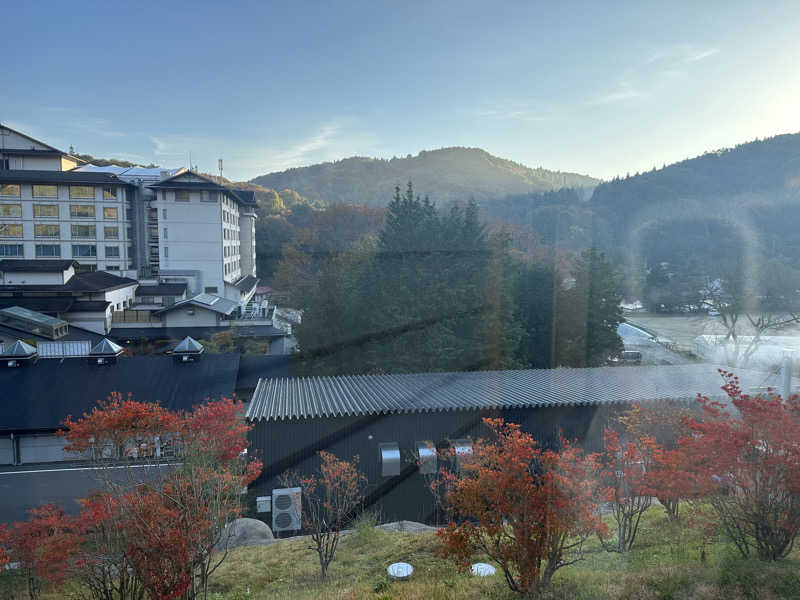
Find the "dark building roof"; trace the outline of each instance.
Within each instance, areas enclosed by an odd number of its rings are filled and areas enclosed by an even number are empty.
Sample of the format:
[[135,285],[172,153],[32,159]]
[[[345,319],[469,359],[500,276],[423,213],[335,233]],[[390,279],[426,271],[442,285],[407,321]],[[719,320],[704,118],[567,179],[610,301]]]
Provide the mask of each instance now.
[[254,389],[260,379],[267,379],[285,377],[291,376],[291,367],[292,363],[290,355],[242,355],[240,358],[237,385],[237,389]]
[[[10,127],[6,124],[0,123],[0,128],[4,128],[35,143],[43,146],[51,151],[54,151],[60,154],[66,155],[66,153],[55,148],[29,135],[14,129]],[[3,153],[7,151],[7,149],[3,149]]]
[[248,325],[233,327],[219,327],[215,326],[203,327],[144,327],[140,328],[114,327],[110,330],[108,337],[122,342],[148,339],[153,340],[173,340],[178,341],[183,340],[187,335],[197,339],[208,339],[211,335],[225,331],[232,331],[238,337],[265,337],[269,338],[286,337],[286,332],[270,325]]
[[77,184],[100,185],[130,185],[113,174],[102,172],[70,171],[28,170],[0,170],[0,183],[15,184]]
[[236,288],[243,292],[248,292],[254,288],[260,280],[258,278],[252,275],[248,275],[243,277],[234,284]]
[[0,404],[0,431],[50,431],[58,429],[66,416],[77,417],[90,410],[113,391],[118,391],[139,401],[158,402],[171,410],[188,409],[210,398],[232,397],[235,389],[239,358],[238,354],[206,355],[203,360],[187,364],[180,364],[166,356],[137,356],[119,359],[116,364],[109,366],[96,366],[81,358],[59,359],[40,359],[34,366],[0,369],[0,387],[3,391],[3,400]]
[[73,303],[67,312],[105,312],[111,304],[111,302],[101,300],[85,301],[78,300]]
[[[102,335],[70,324],[68,327],[68,332],[64,337],[59,337],[57,341],[61,342],[68,341],[81,341],[85,340],[94,343],[104,337]],[[24,339],[51,342],[52,338],[35,334],[30,332],[7,326],[4,324],[0,326],[0,332],[9,337],[13,337],[17,339]]]
[[0,150],[0,154],[9,155],[25,155],[48,156],[59,156],[66,155],[62,152],[54,149],[14,149],[2,148]]
[[116,290],[138,284],[137,280],[125,277],[121,277],[105,271],[96,271],[75,274],[64,284],[16,284],[0,285],[0,292],[66,292],[99,292]]
[[27,272],[50,273],[62,272],[70,268],[79,266],[79,262],[72,260],[46,259],[5,259],[0,261],[0,271],[7,272]]
[[192,306],[211,311],[227,316],[232,314],[240,307],[239,303],[217,295],[202,293],[187,299],[181,300],[163,308],[153,311],[153,315],[159,315],[187,306]]
[[8,297],[0,296],[0,309],[15,306],[20,306],[36,312],[47,313],[60,313],[67,312],[75,302],[75,298],[71,296],[16,296]]
[[[248,204],[251,202],[247,198],[239,195],[237,190],[221,185],[212,179],[198,173],[190,171],[185,171],[147,186],[154,189],[205,190],[216,191],[224,193],[231,198],[242,204]],[[187,177],[196,177],[203,181],[187,181]],[[254,196],[253,203],[255,203]]]
[[[496,371],[269,379],[259,381],[247,410],[247,418],[251,420],[269,420],[391,413],[429,412],[455,410],[475,410],[491,408],[536,408],[540,407],[628,403],[644,400],[694,400],[698,392],[714,397],[723,395],[720,389],[723,383],[716,366],[708,364],[692,365]],[[743,370],[738,372],[743,388],[768,385],[765,381],[771,377],[775,387],[778,383],[776,375]]]
[[239,197],[243,204],[255,207],[257,204],[255,197],[255,191],[251,190],[233,189],[232,191]]
[[184,294],[187,288],[187,283],[160,283],[155,285],[140,285],[135,292],[136,296],[179,296]]

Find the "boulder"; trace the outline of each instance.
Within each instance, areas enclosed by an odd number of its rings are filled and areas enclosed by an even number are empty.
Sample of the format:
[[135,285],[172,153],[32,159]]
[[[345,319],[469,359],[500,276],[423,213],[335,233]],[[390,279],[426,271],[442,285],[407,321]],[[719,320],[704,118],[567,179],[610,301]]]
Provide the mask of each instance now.
[[257,519],[247,518],[240,518],[229,524],[223,533],[217,550],[224,549],[226,541],[228,549],[249,546],[268,545],[276,542],[270,528],[266,523]]

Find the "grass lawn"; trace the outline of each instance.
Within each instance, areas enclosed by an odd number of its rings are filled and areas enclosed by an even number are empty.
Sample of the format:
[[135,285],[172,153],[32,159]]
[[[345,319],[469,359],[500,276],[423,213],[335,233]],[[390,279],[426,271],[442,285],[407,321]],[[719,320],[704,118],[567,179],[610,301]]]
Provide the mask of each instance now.
[[[365,525],[343,538],[335,560],[330,567],[328,582],[320,581],[316,556],[307,539],[288,540],[270,546],[235,549],[212,578],[213,599],[218,600],[358,600],[455,600],[465,598],[505,599],[516,598],[507,588],[501,574],[488,578],[476,578],[458,573],[452,563],[433,556],[438,543],[435,534],[388,533]],[[800,551],[796,551],[788,558],[772,564],[738,558],[730,544],[719,540],[706,545],[706,563],[700,561],[700,538],[690,530],[668,524],[660,507],[654,506],[645,514],[636,547],[626,556],[603,551],[594,539],[589,543],[585,561],[558,571],[548,596],[549,600],[672,600],[685,599],[718,600],[800,598]],[[411,581],[389,583],[385,578],[386,566],[395,561],[410,562],[416,570]],[[18,576],[8,573],[0,578],[0,598],[25,598],[24,591],[12,596],[11,588],[22,583]],[[47,590],[43,598],[51,599],[68,597],[68,590]]]

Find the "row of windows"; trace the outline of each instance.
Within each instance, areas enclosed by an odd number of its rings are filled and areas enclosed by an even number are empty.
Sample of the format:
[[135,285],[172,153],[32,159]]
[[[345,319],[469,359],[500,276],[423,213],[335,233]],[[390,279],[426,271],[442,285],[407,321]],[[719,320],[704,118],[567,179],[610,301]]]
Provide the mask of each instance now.
[[[40,218],[55,218],[59,217],[59,206],[54,204],[33,204],[33,216]],[[96,214],[96,210],[94,205],[70,205],[70,217],[75,218],[95,218]],[[4,203],[0,205],[0,217],[7,217],[22,218],[22,205]],[[110,220],[117,220],[118,216],[118,207],[103,207],[103,218]]]
[[[34,237],[39,238],[61,238],[61,226],[57,224],[46,224],[34,223]],[[92,239],[97,237],[97,229],[95,225],[70,224],[70,233],[72,238],[88,238]],[[23,225],[20,223],[14,223],[8,224],[0,223],[0,237],[9,237],[18,238],[23,237]],[[119,226],[103,226],[104,239],[119,239]]]
[[[57,258],[61,256],[61,246],[58,244],[35,245],[35,254],[37,258]],[[71,248],[73,258],[78,258],[97,257],[97,245],[83,245],[73,244]],[[24,246],[21,244],[0,244],[0,257],[24,257]],[[104,246],[104,252],[105,258],[120,258],[120,246]]]
[[[200,195],[200,202],[216,202],[218,197],[217,192],[202,191]],[[174,193],[176,202],[190,202],[190,192],[187,190],[176,190]],[[162,192],[162,200],[166,200],[166,192]]]
[[[40,185],[36,184],[32,186],[32,195],[36,198],[58,198],[58,185]],[[69,198],[95,198],[95,188],[92,186],[69,185]],[[15,197],[21,197],[21,186],[18,184],[0,184],[0,196]],[[117,199],[117,187],[104,186],[102,189],[103,199]]]
[[228,258],[232,256],[240,255],[240,246],[224,246],[223,251],[224,249],[224,258]]
[[223,239],[227,240],[231,240],[238,241],[239,239],[239,231],[233,229],[223,228]]
[[239,270],[240,266],[240,261],[237,260],[230,263],[224,265],[224,272],[226,275],[231,274]]

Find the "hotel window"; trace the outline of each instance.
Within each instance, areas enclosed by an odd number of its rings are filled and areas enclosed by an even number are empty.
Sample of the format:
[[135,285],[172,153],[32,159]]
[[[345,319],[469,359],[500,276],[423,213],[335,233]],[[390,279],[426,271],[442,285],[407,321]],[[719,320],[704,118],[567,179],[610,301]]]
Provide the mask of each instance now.
[[166,245],[164,248],[164,257],[167,258],[168,258],[168,248]]
[[103,219],[111,219],[116,220],[118,217],[118,211],[116,207],[103,207]]
[[34,224],[34,237],[39,238],[56,238],[60,237],[60,226],[57,224]]
[[57,198],[58,194],[57,186],[53,185],[33,185],[33,197]]
[[22,224],[8,224],[0,223],[0,237],[23,237],[23,229]]
[[104,187],[103,190],[103,199],[116,199],[117,197],[117,189],[114,187]]
[[119,271],[120,269],[121,268],[117,265],[106,265],[105,270],[108,271]]
[[216,202],[217,200],[217,193],[215,192],[203,192],[202,196],[201,197],[201,201],[206,202]]
[[21,208],[21,204],[0,204],[0,217],[21,217],[22,213]]
[[105,258],[120,258],[120,246],[105,246]]
[[10,160],[7,158],[0,158],[0,170],[9,170],[10,168]]
[[167,218],[167,209],[165,208],[163,209],[162,210],[162,217],[165,221]]
[[95,207],[92,205],[70,205],[70,216],[73,218],[95,218]]
[[218,287],[214,286],[210,286],[212,287],[205,287],[204,289],[204,293],[211,294],[217,294],[218,292]]
[[37,244],[35,247],[35,256],[41,258],[60,257],[60,244]]
[[96,227],[93,225],[85,225],[71,224],[71,238],[96,238]]
[[76,274],[77,273],[94,272],[98,269],[96,264],[79,264],[75,269]]
[[72,244],[72,253],[74,258],[97,257],[97,249],[95,245],[82,245]]
[[20,197],[20,186],[16,184],[2,184],[0,187],[0,196]]
[[93,186],[69,186],[69,194],[70,198],[95,198],[94,190]]
[[175,202],[189,202],[190,200],[189,191],[183,190],[176,190],[175,193]]
[[165,226],[165,228],[163,228],[163,239],[166,240],[168,239],[168,230]]
[[59,215],[59,209],[58,205],[48,204],[33,204],[33,216],[36,218],[57,218]]
[[24,246],[21,244],[0,244],[0,257],[24,257]]
[[119,227],[115,226],[104,226],[104,239],[119,239]]

